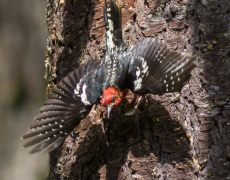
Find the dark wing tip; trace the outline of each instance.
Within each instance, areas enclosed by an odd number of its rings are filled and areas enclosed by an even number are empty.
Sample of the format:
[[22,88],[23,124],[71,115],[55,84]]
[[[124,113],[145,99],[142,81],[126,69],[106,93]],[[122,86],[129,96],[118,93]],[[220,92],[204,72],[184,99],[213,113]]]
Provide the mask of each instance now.
[[[170,62],[167,62],[165,66],[162,69],[162,75],[161,79],[160,84],[162,84],[162,93],[169,92],[175,92],[180,91],[183,86],[189,79],[190,78],[192,69],[195,67],[195,62],[194,64],[195,57],[181,54],[176,52],[176,57],[170,60],[174,62],[170,65],[169,66]],[[165,57],[169,59],[171,58],[169,57]]]
[[76,125],[80,124],[80,120],[86,116],[90,110],[90,106],[86,108],[82,102],[80,97],[76,95],[74,91],[79,83],[87,78],[96,79],[96,73],[91,72],[97,72],[97,69],[99,62],[94,61],[90,61],[82,66],[70,73],[57,84],[49,95],[48,98],[40,109],[35,117],[33,122],[29,129],[26,133],[22,135],[21,139],[27,140],[23,147],[33,147],[30,153],[35,153],[39,151],[51,151],[60,145]]
[[[135,60],[131,63],[131,71],[130,69],[133,85],[133,90],[136,92],[141,92],[149,91],[155,94],[161,93],[172,92],[180,91],[185,82],[189,79],[191,70],[193,69],[195,65],[194,61],[196,57],[186,55],[169,49],[164,42],[161,42],[160,40],[152,38],[146,38],[138,43],[135,47],[131,50]],[[138,79],[140,83],[138,85]]]

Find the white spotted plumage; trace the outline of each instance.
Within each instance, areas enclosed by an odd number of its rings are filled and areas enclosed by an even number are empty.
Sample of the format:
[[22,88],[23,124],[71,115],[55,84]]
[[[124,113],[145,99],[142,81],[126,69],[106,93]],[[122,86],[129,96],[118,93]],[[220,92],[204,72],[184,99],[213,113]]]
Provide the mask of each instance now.
[[[81,120],[87,116],[94,104],[98,103],[102,94],[107,87],[114,86],[121,91],[125,89],[130,89],[135,93],[155,93],[153,94],[179,91],[187,80],[191,71],[194,66],[193,62],[194,58],[177,53],[168,49],[165,44],[156,39],[152,39],[148,38],[141,41],[136,45],[129,48],[125,46],[118,46],[117,35],[121,20],[118,24],[115,19],[120,19],[119,9],[114,0],[105,0],[105,12],[106,36],[106,50],[105,55],[100,64],[95,61],[90,61],[76,69],[58,82],[39,111],[28,131],[24,134],[23,139],[29,139],[25,146],[33,146],[32,153],[44,150],[51,151],[60,145],[66,137]],[[119,35],[118,37],[123,37]]]
[[80,80],[76,86],[76,88],[74,90],[74,94],[78,96],[80,95],[81,83],[83,79],[80,79]]
[[[100,96],[100,90],[97,90],[98,86],[100,88],[101,86],[97,84],[93,84],[90,82],[102,81],[101,77],[97,75],[98,62],[94,61],[81,66],[77,69],[70,73],[57,84],[49,95],[48,98],[40,109],[32,124],[27,132],[23,135],[23,139],[28,139],[24,146],[26,147],[33,146],[31,153],[33,153],[44,150],[47,151],[51,151],[60,145],[66,137],[79,122],[83,118],[89,113],[90,109],[86,107],[91,107],[96,101]],[[87,85],[90,84],[90,87]]]
[[87,91],[87,85],[85,84],[83,84],[82,91],[81,96],[80,94],[81,100],[85,105],[90,105],[91,104],[89,100],[88,101],[88,97],[86,93]]
[[105,12],[106,12],[105,15],[106,23],[105,21],[106,27],[106,43],[107,51],[108,51],[112,53],[115,47],[114,38],[114,22],[112,20],[112,8],[111,10],[112,2],[110,2],[114,0],[109,0],[109,2],[106,1],[108,0],[105,0],[105,9],[106,7]]
[[134,80],[134,90],[137,91],[141,89],[142,87],[142,83],[144,79],[148,74],[148,67],[147,63],[144,58],[140,57],[141,65],[140,67],[136,67],[136,80]]
[[149,91],[153,93],[161,93],[179,91],[182,87],[184,83],[189,77],[190,73],[194,66],[194,57],[192,57],[180,54],[174,51],[169,50],[165,44],[156,39],[147,38],[138,43],[139,44],[129,49],[132,53],[133,57],[130,61],[131,66],[129,71],[134,79],[132,88],[135,92],[139,92],[143,91],[144,92]]

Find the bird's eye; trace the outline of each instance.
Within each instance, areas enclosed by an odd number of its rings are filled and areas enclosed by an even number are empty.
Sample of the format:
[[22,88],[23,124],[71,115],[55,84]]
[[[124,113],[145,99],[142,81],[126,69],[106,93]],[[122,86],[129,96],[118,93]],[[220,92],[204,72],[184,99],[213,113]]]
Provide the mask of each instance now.
[[114,95],[112,98],[112,103],[115,103],[115,99],[116,100]]

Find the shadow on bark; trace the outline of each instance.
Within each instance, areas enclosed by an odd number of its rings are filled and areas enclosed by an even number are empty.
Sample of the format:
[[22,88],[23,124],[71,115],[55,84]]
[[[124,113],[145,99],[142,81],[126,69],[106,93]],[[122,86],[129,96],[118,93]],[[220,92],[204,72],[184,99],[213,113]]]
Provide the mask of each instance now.
[[[176,121],[171,119],[164,107],[157,102],[153,102],[150,98],[141,105],[138,112],[131,116],[125,116],[119,111],[123,111],[123,109],[118,109],[114,111],[110,120],[106,119],[101,120],[98,114],[100,109],[93,110],[94,112],[87,118],[83,120],[80,124],[73,132],[71,136],[67,138],[65,145],[61,152],[53,154],[59,159],[54,158],[51,160],[54,173],[50,174],[53,179],[104,179],[113,180],[124,178],[135,177],[136,170],[143,177],[149,177],[154,170],[157,163],[163,166],[167,166],[167,164],[179,164],[191,158],[189,154],[190,148],[189,142],[185,132],[181,125]],[[151,178],[156,178],[158,177],[153,174]]]
[[174,164],[182,162],[187,158],[190,158],[189,152],[190,148],[189,143],[184,130],[178,123],[171,119],[168,113],[163,106],[156,102],[151,102],[147,103],[148,108],[142,106],[140,112],[136,116],[130,117],[117,117],[110,121],[111,128],[109,128],[108,138],[109,138],[107,150],[106,169],[106,179],[136,178],[135,177],[136,170],[143,177],[148,178],[155,168],[156,162],[164,166],[166,164]]
[[[85,62],[92,59],[89,56],[82,60],[82,54],[86,48],[88,42],[90,38],[90,30],[94,13],[93,9],[95,4],[88,0],[69,0],[64,2],[60,1],[53,1],[50,3],[51,7],[48,6],[48,11],[51,10],[56,11],[47,14],[47,18],[50,36],[48,40],[48,46],[52,47],[51,53],[53,58],[51,62],[51,66],[55,68],[52,73],[56,74],[55,77],[56,77],[53,81],[54,83],[58,82],[61,78],[65,77],[71,71],[78,67],[81,62]],[[53,23],[52,25],[49,25],[49,21]]]

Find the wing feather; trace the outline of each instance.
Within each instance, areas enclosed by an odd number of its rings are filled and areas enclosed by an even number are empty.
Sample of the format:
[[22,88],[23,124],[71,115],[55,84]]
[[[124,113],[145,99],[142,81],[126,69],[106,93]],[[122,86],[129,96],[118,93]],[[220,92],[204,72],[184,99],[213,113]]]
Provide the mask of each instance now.
[[[33,122],[29,128],[29,130],[24,134],[22,138],[28,140],[24,145],[25,147],[34,146],[30,153],[34,153],[42,150],[46,150],[50,151],[54,149],[61,144],[66,137],[72,130],[89,112],[93,104],[94,104],[101,94],[100,88],[101,88],[100,84],[91,84],[93,80],[93,82],[98,80],[98,78],[104,78],[98,75],[98,71],[100,70],[100,67],[96,61],[94,62],[90,62],[85,65],[80,66],[79,68],[70,73],[64,78],[53,88],[52,92],[48,95],[48,99],[44,102],[43,106],[39,109],[38,113],[35,117]],[[85,93],[87,100],[90,104],[85,105],[83,101],[82,103],[81,94]],[[82,85],[87,87],[83,93]]]
[[128,73],[130,83],[129,88],[135,92],[139,93],[143,93],[147,92],[159,94],[169,92],[173,92],[180,91],[185,82],[189,79],[190,73],[194,66],[194,57],[185,55],[171,50],[162,42],[156,39],[151,38],[147,38],[139,42],[135,47],[130,50],[132,54],[133,59],[130,61]]

